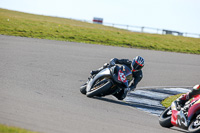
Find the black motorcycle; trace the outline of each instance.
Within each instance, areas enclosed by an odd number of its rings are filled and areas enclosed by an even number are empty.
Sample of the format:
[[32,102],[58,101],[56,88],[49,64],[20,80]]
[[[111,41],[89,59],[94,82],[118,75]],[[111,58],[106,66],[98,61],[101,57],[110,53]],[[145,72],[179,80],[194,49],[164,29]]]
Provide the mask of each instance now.
[[108,95],[112,95],[120,92],[121,90],[129,87],[129,84],[132,80],[132,71],[125,65],[117,65],[113,66],[109,66],[100,71],[98,74],[91,76],[87,82],[83,85],[80,87],[80,91],[82,94],[86,94],[87,97],[92,97],[97,96],[99,97]]

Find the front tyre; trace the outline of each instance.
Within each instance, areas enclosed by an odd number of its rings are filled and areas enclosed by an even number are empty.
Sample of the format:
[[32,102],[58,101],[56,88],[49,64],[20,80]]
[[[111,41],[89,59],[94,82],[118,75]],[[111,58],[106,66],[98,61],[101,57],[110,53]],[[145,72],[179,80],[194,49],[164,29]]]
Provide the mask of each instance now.
[[188,128],[189,133],[200,133],[200,113],[195,119],[194,118]]
[[169,107],[163,111],[159,118],[159,122],[162,127],[164,127],[169,128],[173,126],[171,123],[171,107]]
[[88,92],[86,94],[87,97],[91,97],[104,95],[112,86],[113,85],[111,81],[107,79],[104,79],[99,82],[97,84],[96,82],[92,89]]
[[86,94],[86,90],[87,84],[85,84],[80,87],[80,92],[85,95]]

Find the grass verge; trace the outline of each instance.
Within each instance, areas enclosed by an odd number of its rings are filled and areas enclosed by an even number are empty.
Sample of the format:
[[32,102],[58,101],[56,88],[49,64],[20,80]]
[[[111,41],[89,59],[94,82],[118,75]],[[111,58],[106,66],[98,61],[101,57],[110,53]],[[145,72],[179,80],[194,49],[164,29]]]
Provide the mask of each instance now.
[[152,34],[142,33],[137,33],[119,29],[107,26],[96,24],[87,23],[69,19],[37,15],[13,11],[0,8],[0,34],[5,35],[11,35],[16,36],[36,38],[56,40],[66,41],[81,42],[85,43],[98,44],[118,46],[135,48],[139,48],[155,50],[188,53],[196,54],[200,54],[200,38],[192,38],[179,36],[167,35]]
[[168,97],[161,102],[161,104],[165,107],[169,107],[174,100],[175,100],[183,94],[177,94],[179,95],[175,95]]
[[36,133],[38,132],[28,131],[28,130],[14,127],[12,127],[0,124],[0,133]]

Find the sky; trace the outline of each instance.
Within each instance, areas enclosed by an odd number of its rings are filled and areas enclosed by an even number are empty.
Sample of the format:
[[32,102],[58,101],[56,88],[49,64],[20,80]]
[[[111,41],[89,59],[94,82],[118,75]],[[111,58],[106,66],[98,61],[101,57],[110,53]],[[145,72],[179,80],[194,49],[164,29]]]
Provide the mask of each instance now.
[[0,0],[0,8],[2,8],[19,11],[36,14],[52,16],[92,21],[93,17],[98,17],[102,18],[105,23],[123,24],[125,25],[140,26],[171,30],[183,32],[200,34],[200,0]]

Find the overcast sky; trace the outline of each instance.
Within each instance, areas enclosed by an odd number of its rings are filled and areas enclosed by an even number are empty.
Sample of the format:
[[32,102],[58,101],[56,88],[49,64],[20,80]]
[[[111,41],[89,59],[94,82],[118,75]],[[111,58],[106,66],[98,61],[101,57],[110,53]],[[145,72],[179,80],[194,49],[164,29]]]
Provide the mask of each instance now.
[[143,26],[155,28],[166,29],[178,31],[183,32],[196,33],[200,34],[200,0],[0,0],[0,8],[3,8],[20,11],[31,13],[38,14],[53,16],[78,19],[91,20],[95,17],[100,17],[104,19],[104,22],[122,24],[137,26]]

